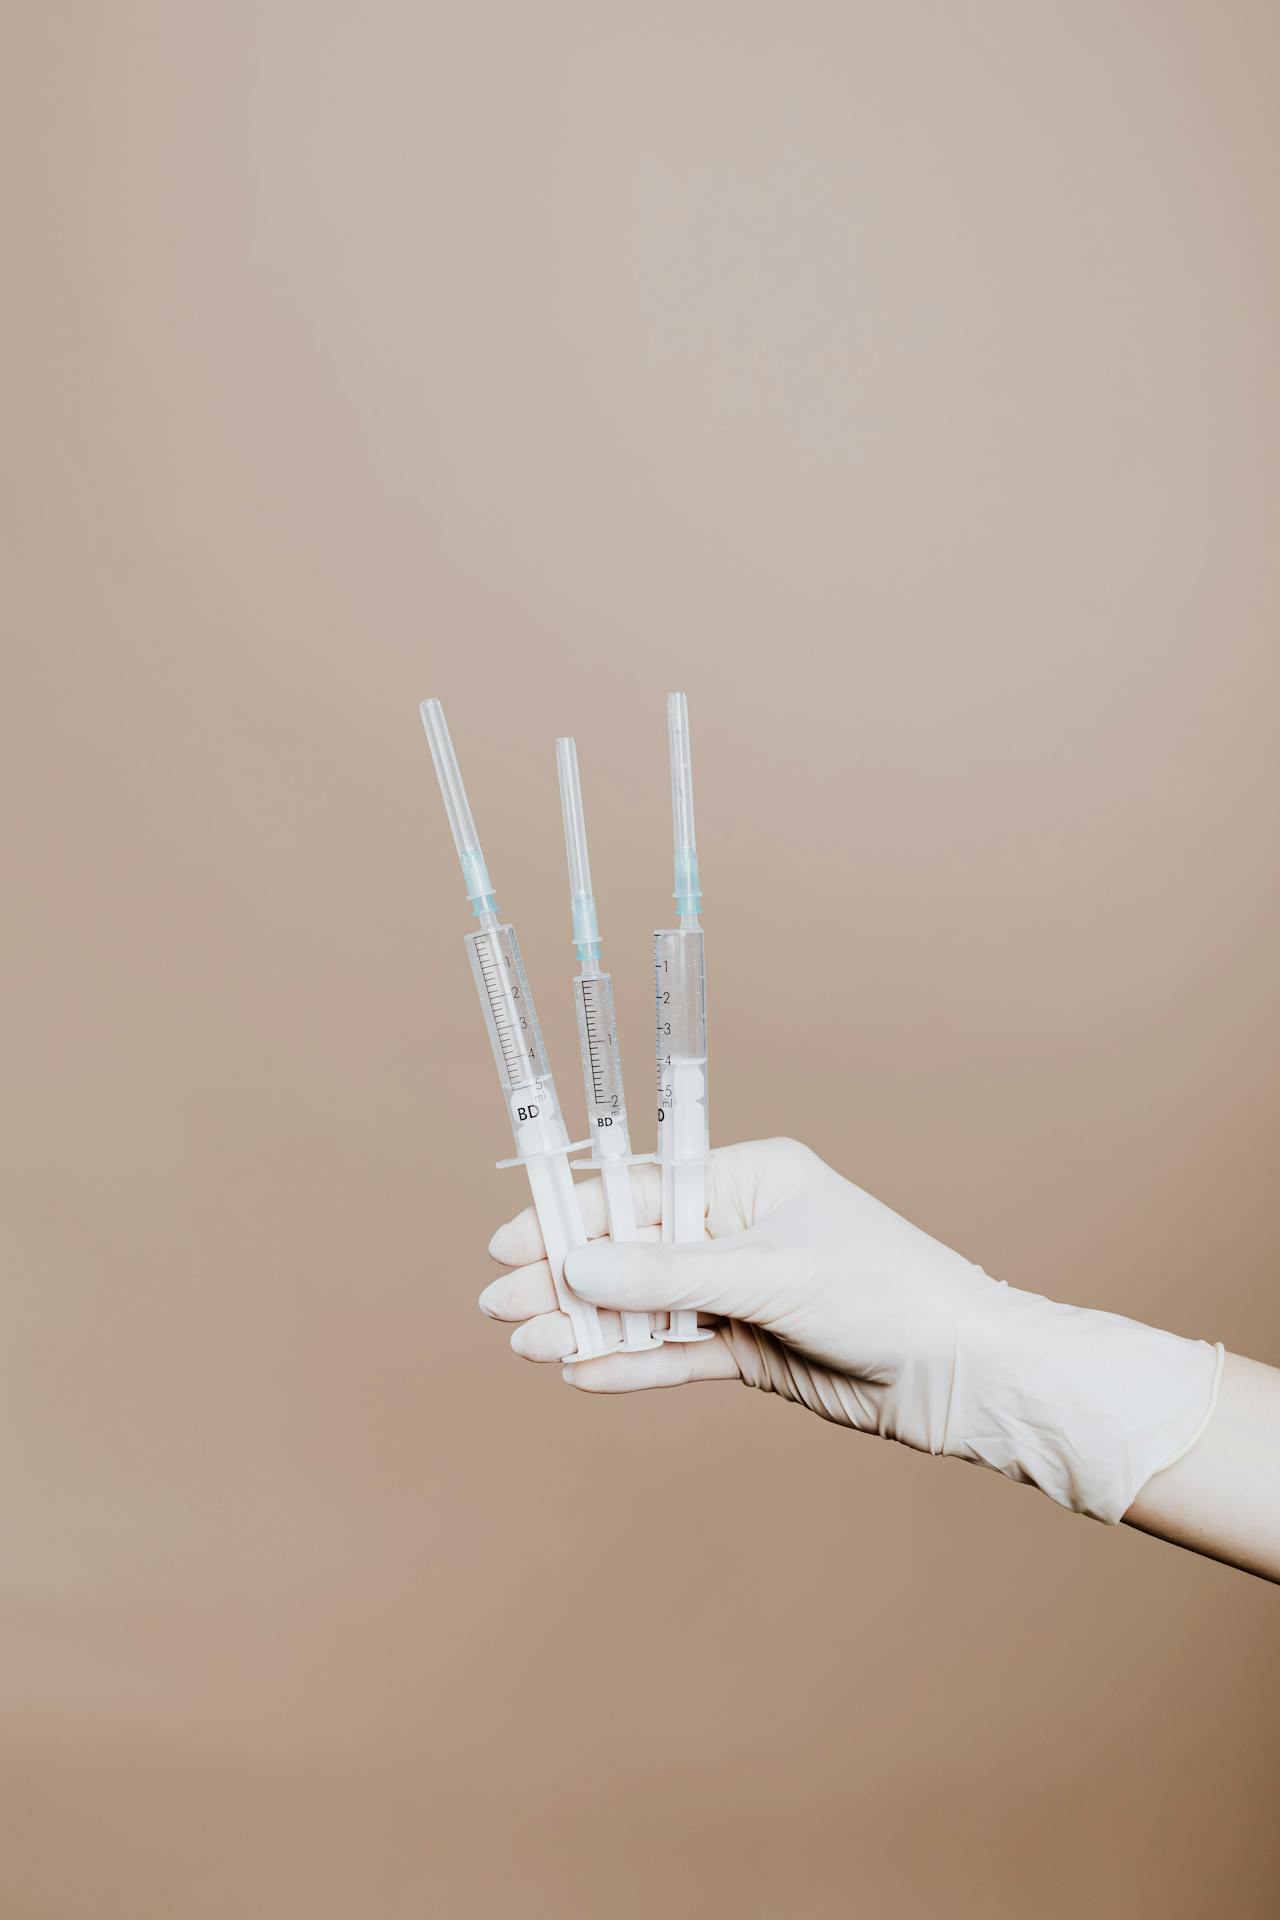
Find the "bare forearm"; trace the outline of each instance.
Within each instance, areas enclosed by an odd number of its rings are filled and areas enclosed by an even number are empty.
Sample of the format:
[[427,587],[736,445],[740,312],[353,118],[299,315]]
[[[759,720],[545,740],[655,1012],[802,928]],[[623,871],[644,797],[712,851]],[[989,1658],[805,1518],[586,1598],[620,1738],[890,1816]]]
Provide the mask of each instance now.
[[1124,1524],[1257,1575],[1280,1583],[1280,1370],[1228,1353],[1225,1362],[1217,1406],[1206,1431],[1184,1457],[1152,1477],[1124,1516]]

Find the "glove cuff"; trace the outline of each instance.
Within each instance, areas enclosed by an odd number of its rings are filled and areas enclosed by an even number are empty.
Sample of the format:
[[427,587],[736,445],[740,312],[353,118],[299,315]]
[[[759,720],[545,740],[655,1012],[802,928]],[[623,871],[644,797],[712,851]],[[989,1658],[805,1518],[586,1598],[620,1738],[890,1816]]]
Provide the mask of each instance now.
[[1151,1476],[1183,1456],[1204,1432],[1215,1406],[1223,1359],[1222,1347],[1184,1338],[1114,1314],[1064,1305],[999,1284],[969,1296],[958,1332],[955,1374],[942,1451],[987,1465],[1010,1478],[1033,1484],[1059,1504],[1111,1525],[1119,1522]]

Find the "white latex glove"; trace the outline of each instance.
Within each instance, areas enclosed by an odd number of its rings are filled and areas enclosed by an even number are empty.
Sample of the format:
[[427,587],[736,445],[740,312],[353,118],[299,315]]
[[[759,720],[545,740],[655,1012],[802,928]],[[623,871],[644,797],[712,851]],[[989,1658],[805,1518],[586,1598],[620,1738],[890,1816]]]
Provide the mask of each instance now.
[[[1149,1477],[1186,1453],[1209,1420],[1221,1367],[1221,1350],[1103,1312],[1063,1305],[1000,1283],[835,1173],[799,1142],[781,1139],[729,1147],[714,1154],[708,1178],[707,1241],[700,1246],[594,1243],[570,1253],[565,1276],[581,1297],[603,1307],[660,1312],[693,1307],[719,1327],[716,1341],[568,1364],[564,1378],[587,1391],[614,1392],[728,1377],[785,1396],[827,1419],[928,1451],[974,1461],[1036,1486],[1060,1504],[1112,1524],[1119,1521]],[[487,1287],[480,1305],[492,1318],[521,1320],[511,1343],[529,1358],[553,1361],[574,1351],[570,1323],[557,1311],[535,1216],[531,1208],[495,1233],[490,1252],[517,1269]],[[635,1168],[637,1221],[653,1227],[661,1191],[656,1168]],[[598,1180],[580,1189],[589,1232],[605,1233]]]

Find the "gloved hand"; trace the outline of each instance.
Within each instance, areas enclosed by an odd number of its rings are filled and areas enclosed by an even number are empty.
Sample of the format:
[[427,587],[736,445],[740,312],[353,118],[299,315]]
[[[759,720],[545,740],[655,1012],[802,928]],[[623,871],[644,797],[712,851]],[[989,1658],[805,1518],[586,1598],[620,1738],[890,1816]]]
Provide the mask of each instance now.
[[[598,1306],[659,1312],[691,1307],[719,1330],[715,1341],[568,1364],[564,1378],[584,1390],[606,1393],[732,1377],[795,1401],[825,1418],[927,1451],[977,1462],[1038,1487],[1061,1505],[1115,1524],[1149,1477],[1187,1451],[1208,1421],[1221,1367],[1221,1350],[1103,1312],[1063,1305],[998,1282],[838,1175],[803,1145],[783,1138],[720,1149],[708,1174],[707,1241],[694,1247],[658,1244],[660,1182],[656,1167],[635,1167],[637,1220],[653,1230],[653,1242],[617,1245],[602,1237],[570,1253],[565,1276],[575,1291]],[[557,1311],[535,1214],[530,1208],[496,1232],[489,1252],[516,1270],[486,1288],[480,1305],[492,1318],[521,1320],[511,1344],[531,1360],[560,1361],[575,1345],[568,1320]],[[597,1180],[580,1189],[591,1235],[605,1234],[603,1201]]]

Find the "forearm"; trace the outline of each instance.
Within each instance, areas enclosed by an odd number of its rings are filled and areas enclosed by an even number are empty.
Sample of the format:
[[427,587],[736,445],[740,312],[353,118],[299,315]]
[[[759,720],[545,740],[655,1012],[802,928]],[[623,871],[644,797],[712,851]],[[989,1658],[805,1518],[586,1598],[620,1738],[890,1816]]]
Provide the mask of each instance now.
[[1280,1370],[1228,1353],[1213,1418],[1189,1452],[1171,1466],[1154,1474],[1124,1515],[1124,1524],[1257,1575],[1280,1583]]

